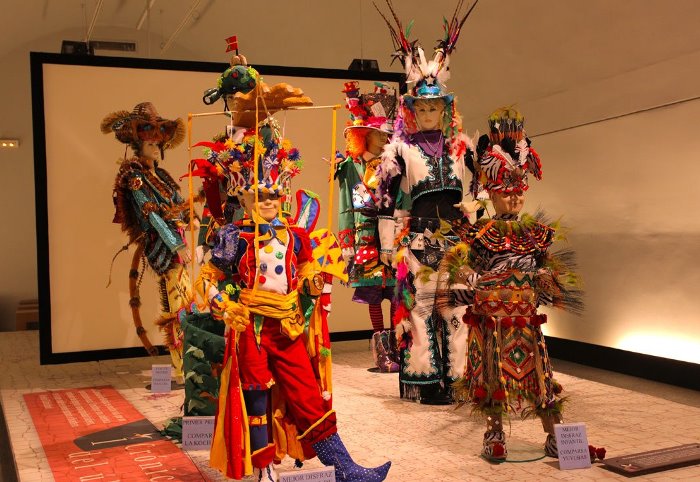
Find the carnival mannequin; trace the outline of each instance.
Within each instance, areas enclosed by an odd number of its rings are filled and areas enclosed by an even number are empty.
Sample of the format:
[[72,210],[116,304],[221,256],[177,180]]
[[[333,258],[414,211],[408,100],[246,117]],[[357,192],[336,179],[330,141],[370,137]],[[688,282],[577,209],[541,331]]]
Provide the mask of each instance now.
[[463,217],[460,207],[463,197],[463,179],[467,171],[466,163],[471,161],[472,143],[461,131],[454,95],[446,92],[449,56],[458,37],[460,23],[454,20],[445,26],[445,36],[436,49],[434,58],[428,62],[421,47],[405,38],[400,23],[395,30],[387,21],[398,50],[395,55],[403,60],[411,93],[403,96],[393,139],[385,149],[378,171],[379,185],[379,203],[384,209],[379,221],[382,260],[397,267],[397,294],[400,304],[395,317],[397,335],[402,331],[400,380],[401,397],[427,404],[448,404],[453,402],[451,384],[462,374],[466,353],[466,327],[460,322],[463,308],[436,310],[437,268],[446,248],[457,239],[450,231],[450,223]]
[[546,434],[545,453],[549,456],[558,457],[553,425],[562,422],[562,387],[554,378],[540,324],[547,322],[547,316],[536,311],[539,305],[548,305],[575,311],[581,310],[580,292],[576,286],[571,252],[552,253],[549,248],[557,237],[557,223],[546,224],[543,214],[520,216],[528,186],[528,174],[540,180],[542,173],[540,159],[523,132],[523,117],[514,109],[500,109],[489,118],[490,134],[481,138],[478,145],[477,180],[473,188],[485,187],[496,214],[490,219],[484,218],[471,225],[466,221],[455,227],[462,242],[449,251],[440,270],[445,276],[453,297],[450,303],[469,305],[463,321],[469,326],[469,352],[465,376],[456,385],[456,393],[487,419],[482,454],[489,459],[504,460],[508,455],[502,419],[510,412],[519,413],[523,417],[540,417]]
[[155,323],[164,331],[167,345],[177,374],[182,377],[182,335],[177,318],[178,310],[187,307],[192,298],[190,282],[185,265],[191,260],[184,238],[184,230],[189,220],[189,210],[179,193],[179,186],[166,170],[158,166],[165,151],[178,145],[184,139],[184,123],[179,119],[174,121],[161,118],[152,103],[146,102],[136,105],[132,112],[120,111],[107,115],[100,126],[103,133],[114,133],[117,140],[130,146],[135,156],[122,162],[115,181],[113,196],[116,211],[114,220],[129,237],[129,244],[136,244],[137,248],[130,273],[130,304],[139,336],[152,354],[156,353],[149,341],[141,324],[139,312],[140,300],[137,281],[140,277],[138,267],[141,258],[158,275],[161,306],[161,318]]
[[[330,407],[330,398],[320,390],[305,342],[305,323],[300,292],[323,297],[323,280],[313,273],[311,240],[305,230],[289,224],[288,220],[280,216],[282,189],[292,175],[299,171],[300,163],[296,149],[284,148],[267,126],[261,128],[259,145],[263,152],[256,181],[252,161],[257,150],[249,135],[240,147],[234,145],[226,154],[234,190],[247,216],[234,224],[226,224],[219,230],[211,261],[204,265],[203,290],[210,303],[212,315],[226,323],[228,329],[217,416],[210,463],[227,476],[239,479],[252,470],[256,480],[276,481],[273,463],[280,453],[291,454],[296,445],[304,453],[297,458],[318,456],[323,464],[335,466],[337,481],[384,481],[391,463],[372,469],[363,468],[353,462],[337,433],[335,412]],[[336,256],[342,265],[340,248]]]
[[335,175],[340,185],[338,227],[341,246],[349,271],[349,285],[354,288],[353,301],[368,305],[373,332],[371,344],[375,363],[380,372],[397,372],[399,367],[394,329],[385,329],[381,304],[384,299],[390,300],[390,325],[395,306],[393,299],[395,279],[390,263],[381,262],[379,258],[378,211],[371,194],[377,187],[376,168],[381,161],[380,156],[391,132],[396,109],[396,98],[394,90],[382,85],[377,85],[373,93],[360,95],[358,82],[347,82],[345,86],[346,106],[350,112],[352,122],[345,130],[347,158],[337,164]]

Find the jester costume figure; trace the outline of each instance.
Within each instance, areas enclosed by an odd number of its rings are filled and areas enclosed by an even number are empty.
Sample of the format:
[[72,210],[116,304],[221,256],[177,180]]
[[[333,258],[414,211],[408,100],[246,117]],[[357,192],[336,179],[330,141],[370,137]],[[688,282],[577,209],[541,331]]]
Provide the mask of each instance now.
[[[246,136],[240,144],[209,152],[227,168],[233,189],[246,213],[244,220],[222,226],[218,233],[211,261],[203,266],[200,289],[209,302],[212,316],[227,324],[226,343],[210,464],[229,477],[238,479],[253,472],[255,480],[276,481],[274,464],[287,454],[302,460],[317,455],[323,464],[335,466],[337,481],[382,481],[386,476],[391,463],[373,469],[361,467],[353,462],[337,433],[335,412],[331,408],[330,382],[325,371],[317,369],[319,358],[327,357],[327,332],[318,334],[318,324],[311,322],[307,326],[305,312],[310,309],[321,310],[329,308],[329,292],[323,275],[316,269],[326,261],[313,258],[313,245],[328,247],[323,237],[310,236],[305,229],[291,224],[280,215],[282,189],[299,170],[301,163],[298,152],[280,138],[279,132],[268,118],[256,138],[254,131]],[[340,249],[337,245],[333,253],[326,251],[336,266],[344,267]],[[302,209],[296,221],[300,225],[308,214]],[[310,303],[304,295],[320,298],[316,303]]]
[[[395,317],[398,332],[404,332],[401,342],[400,388],[402,397],[428,404],[448,404],[453,402],[451,385],[463,372],[466,352],[466,326],[461,322],[464,306],[437,312],[435,304],[438,265],[446,249],[457,240],[450,228],[451,223],[462,218],[463,180],[467,171],[466,162],[471,163],[472,150],[471,141],[461,132],[454,95],[445,91],[445,83],[449,76],[447,65],[461,25],[454,14],[453,22],[445,25],[445,36],[436,49],[433,60],[427,61],[421,47],[405,38],[400,23],[395,30],[387,21],[398,50],[396,54],[403,61],[411,91],[403,97],[393,139],[384,151],[377,175],[379,179],[378,202],[383,209],[379,221],[382,259],[392,259],[397,269],[397,300],[400,304]],[[392,8],[392,18],[398,19]]]
[[[245,95],[254,90],[260,81],[257,71],[248,65],[244,56],[236,51],[230,61],[230,66],[219,77],[218,88],[206,90],[203,101],[208,105],[220,97],[236,111],[224,133],[217,134],[211,142],[199,142],[193,147],[206,147],[207,158],[192,159],[190,175],[202,178],[201,195],[205,201],[196,253],[197,264],[203,265],[211,250],[216,244],[217,233],[221,227],[242,219],[243,212],[230,179],[229,168],[234,160],[240,161],[241,152],[251,148],[256,118],[241,114],[255,109],[255,98]],[[219,388],[219,374],[223,363],[225,343],[224,324],[207,310],[201,312],[207,305],[193,307],[191,314],[181,312],[180,317],[184,334],[184,352],[185,391],[184,412],[185,416],[214,415],[218,404]],[[310,315],[320,314],[323,319],[317,343],[309,343],[310,354],[319,370],[330,382],[330,347],[325,320],[326,310],[309,310],[306,305],[307,324],[318,318]],[[284,92],[284,101],[291,104],[310,103],[300,90],[291,88],[286,84],[279,84],[267,89],[263,82],[265,105],[275,106],[280,102],[279,93]],[[211,274],[204,266],[195,286],[197,292],[201,294],[203,280]],[[232,281],[226,276],[216,283],[208,282],[217,290],[223,290]],[[299,205],[315,207],[310,196],[306,196]],[[320,233],[313,233],[315,241]],[[330,290],[330,282],[323,288]],[[238,151],[231,156],[233,147]],[[323,272],[324,277],[330,277],[329,273]],[[289,156],[295,158],[295,150]]]
[[526,417],[539,417],[547,434],[545,453],[550,456],[558,456],[553,424],[562,423],[562,387],[554,378],[541,327],[547,320],[546,315],[538,312],[538,306],[546,305],[580,311],[581,298],[573,271],[573,254],[569,251],[551,252],[550,247],[557,237],[556,224],[545,223],[543,214],[519,216],[528,186],[528,174],[540,180],[542,173],[540,159],[523,132],[523,117],[511,108],[495,111],[489,120],[491,134],[481,138],[478,147],[477,177],[473,185],[474,190],[484,186],[493,204],[495,215],[489,219],[482,218],[474,224],[464,222],[454,227],[462,241],[450,250],[443,261],[440,271],[444,275],[453,297],[448,303],[469,306],[463,320],[469,327],[467,366],[464,376],[456,385],[459,396],[474,409],[485,415],[487,428],[483,444],[483,456],[502,461],[508,456],[502,418],[510,412]]
[[379,157],[391,131],[396,110],[396,96],[394,90],[381,84],[377,85],[374,92],[360,95],[358,82],[346,82],[344,92],[346,96],[346,106],[351,116],[351,123],[345,130],[347,157],[337,164],[335,176],[340,186],[338,226],[341,246],[349,271],[349,285],[355,289],[353,301],[368,305],[373,331],[371,344],[375,364],[380,372],[397,372],[399,367],[394,329],[385,329],[381,304],[384,299],[389,300],[392,316],[396,305],[393,301],[395,281],[393,269],[379,260],[378,211],[373,193],[377,187],[376,168],[381,161]]
[[130,244],[137,246],[130,273],[130,303],[138,334],[151,354],[157,354],[157,350],[152,346],[141,323],[139,312],[140,301],[139,292],[140,279],[139,264],[148,266],[159,275],[161,318],[156,322],[164,332],[173,363],[178,375],[182,375],[182,335],[177,317],[178,310],[187,307],[192,299],[189,276],[184,265],[190,258],[185,245],[184,230],[189,221],[189,210],[179,192],[179,186],[166,170],[159,167],[159,159],[163,158],[165,150],[176,146],[184,139],[184,126],[180,118],[174,121],[161,118],[152,103],[139,103],[131,112],[119,111],[106,116],[101,125],[102,133],[113,132],[118,140],[130,146],[136,156],[122,161],[115,182],[113,196],[116,211],[114,219],[128,235]]

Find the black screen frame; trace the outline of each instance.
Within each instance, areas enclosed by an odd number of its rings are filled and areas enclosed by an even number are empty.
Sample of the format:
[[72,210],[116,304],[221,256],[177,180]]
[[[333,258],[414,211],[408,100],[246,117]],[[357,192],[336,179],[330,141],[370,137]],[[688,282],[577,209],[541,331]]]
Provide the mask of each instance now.
[[[195,61],[152,59],[123,57],[83,56],[37,52],[30,52],[33,132],[37,252],[38,292],[40,316],[39,327],[40,349],[40,365],[141,357],[149,356],[143,347],[134,347],[54,353],[52,346],[51,294],[48,201],[47,190],[46,125],[44,106],[44,82],[43,67],[48,64],[135,69],[146,69],[222,73],[229,65],[224,63]],[[400,93],[406,93],[405,75],[401,73],[358,71],[318,68],[264,65],[255,65],[255,69],[263,75],[332,79],[395,82],[400,86]],[[337,332],[333,334],[335,339],[363,339],[364,331],[351,332]],[[157,347],[160,354],[167,354],[167,350],[162,345]]]

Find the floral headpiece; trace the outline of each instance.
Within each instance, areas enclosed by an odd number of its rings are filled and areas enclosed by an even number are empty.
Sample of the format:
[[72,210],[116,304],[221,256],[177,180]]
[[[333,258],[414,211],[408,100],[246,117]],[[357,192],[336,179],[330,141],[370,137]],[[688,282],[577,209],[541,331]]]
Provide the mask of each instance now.
[[477,161],[478,181],[472,188],[473,193],[478,190],[480,183],[487,191],[500,193],[523,192],[529,188],[528,173],[538,180],[542,179],[542,167],[540,157],[530,145],[530,141],[525,137],[524,126],[524,118],[521,113],[512,108],[500,108],[489,117],[490,132],[489,137],[491,141],[487,146],[480,142]]
[[[213,176],[228,177],[230,181],[230,193],[234,195],[244,192],[253,192],[257,189],[263,193],[289,194],[290,179],[300,173],[303,163],[298,150],[292,146],[290,141],[281,138],[278,125],[274,119],[268,117],[259,129],[257,139],[253,129],[246,130],[242,141],[236,144],[230,139],[223,142],[201,142],[195,145],[206,147],[205,154],[208,158],[193,160],[202,172],[209,170],[205,175]],[[258,155],[258,180],[255,180],[254,160],[257,143]]]
[[390,134],[393,132],[393,125],[396,114],[397,99],[395,89],[387,85],[380,82],[375,82],[374,92],[364,94],[360,94],[359,85],[357,81],[345,82],[343,91],[346,95],[346,107],[350,113],[351,123],[346,129],[361,128],[366,128],[378,130]]
[[117,111],[107,115],[101,123],[101,131],[105,134],[113,132],[117,140],[123,143],[129,144],[136,149],[144,142],[153,142],[159,145],[162,150],[176,147],[184,140],[185,130],[182,119],[170,120],[160,117],[154,105],[148,101],[136,105],[131,112],[125,111]]

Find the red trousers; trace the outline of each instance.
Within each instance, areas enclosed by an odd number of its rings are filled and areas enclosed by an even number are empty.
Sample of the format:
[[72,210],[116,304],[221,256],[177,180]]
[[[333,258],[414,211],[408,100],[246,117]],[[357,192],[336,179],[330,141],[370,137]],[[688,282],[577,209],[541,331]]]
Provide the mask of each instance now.
[[[260,346],[256,343],[254,329],[254,319],[251,315],[251,323],[240,336],[238,343],[238,361],[242,390],[264,390],[270,388],[273,382],[277,385],[287,407],[287,414],[299,431],[303,433],[327,414],[307,351],[301,337],[292,340],[282,333],[279,319],[265,317],[262,326]],[[309,434],[306,441],[311,444],[321,440],[335,433],[335,418],[332,416],[332,424],[328,423]]]

